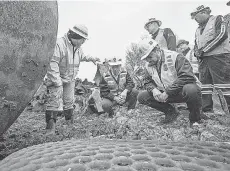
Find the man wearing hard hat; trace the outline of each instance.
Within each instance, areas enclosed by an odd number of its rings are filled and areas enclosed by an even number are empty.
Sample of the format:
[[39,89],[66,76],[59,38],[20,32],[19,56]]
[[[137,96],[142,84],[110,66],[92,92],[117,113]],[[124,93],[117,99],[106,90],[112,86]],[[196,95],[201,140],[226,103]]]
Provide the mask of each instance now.
[[105,60],[104,64],[108,67],[108,71],[102,75],[100,81],[99,85],[100,89],[100,95],[102,99],[102,107],[104,111],[108,113],[111,118],[114,115],[113,106],[118,105],[123,105],[127,102],[128,110],[134,109],[136,105],[137,100],[138,90],[134,89],[135,85],[132,79],[129,74],[122,66],[122,61],[123,60],[114,58],[109,60]]
[[85,56],[81,48],[82,45],[88,37],[88,29],[83,25],[76,25],[72,28],[70,28],[68,32],[64,36],[57,40],[57,41],[53,56],[51,57],[49,66],[48,67],[47,74],[44,83],[47,87],[47,97],[46,110],[45,114],[47,127],[46,125],[47,133],[55,134],[55,128],[57,113],[64,110],[64,115],[68,125],[71,125],[73,122],[74,100],[75,80],[77,77],[79,66],[81,61],[85,61],[89,62],[90,61],[94,63],[100,59],[87,56]]
[[140,50],[142,54],[141,60],[145,60],[146,62],[145,68],[146,72],[143,81],[146,89],[147,90],[139,93],[138,98],[139,103],[149,106],[165,113],[165,119],[160,122],[167,124],[177,119],[178,111],[169,103],[175,103],[186,102],[190,113],[189,116],[190,124],[192,125],[196,122],[200,122],[201,118],[201,90],[193,72],[192,67],[190,63],[183,55],[176,52],[163,49],[161,49],[157,42],[152,39],[143,39],[139,44]]
[[199,78],[198,66],[198,62],[197,57],[194,56],[194,52],[193,48],[190,48],[189,46],[189,42],[183,39],[180,39],[177,43],[177,52],[180,53],[181,53],[188,59],[192,66],[194,74]]
[[[227,25],[222,16],[220,15],[215,16],[211,15],[211,8],[201,5],[195,9],[191,14],[192,19],[194,19],[199,25],[196,31],[195,36],[195,41],[194,52],[195,56],[199,58],[199,67],[200,81],[204,84],[230,84],[230,46],[228,36]],[[203,112],[213,112],[213,106],[212,95],[203,95]],[[228,107],[230,110],[230,96],[225,96],[226,102],[228,103]]]
[[165,29],[160,28],[162,24],[162,22],[161,21],[154,18],[150,18],[145,24],[144,28],[146,29],[155,41],[157,41],[160,47],[166,49],[174,51],[176,51],[176,37],[172,30],[169,28],[163,28]]

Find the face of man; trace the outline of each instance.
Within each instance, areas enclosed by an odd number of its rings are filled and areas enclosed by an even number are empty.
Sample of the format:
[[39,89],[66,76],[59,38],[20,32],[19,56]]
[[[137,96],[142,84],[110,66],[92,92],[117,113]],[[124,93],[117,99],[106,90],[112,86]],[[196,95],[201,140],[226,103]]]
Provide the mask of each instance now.
[[182,43],[182,45],[181,43],[177,49],[178,52],[181,53],[185,51],[185,50],[189,48],[189,47],[186,43]]
[[144,59],[149,63],[149,66],[152,66],[157,65],[157,64],[160,60],[161,58],[160,51],[156,50],[152,50],[152,51],[148,56],[148,57]]
[[201,24],[206,22],[206,21],[209,16],[209,13],[208,15],[206,11],[202,11],[198,13],[197,13],[194,18],[195,19],[197,23]]
[[72,43],[74,47],[79,48],[80,48],[83,43],[84,43],[86,39],[85,38],[79,39],[75,39],[71,38]]
[[146,28],[149,33],[152,34],[156,33],[159,28],[159,26],[157,22],[153,22],[149,23],[146,27],[148,28]]
[[121,65],[110,65],[111,67],[112,72],[116,77],[120,72]]

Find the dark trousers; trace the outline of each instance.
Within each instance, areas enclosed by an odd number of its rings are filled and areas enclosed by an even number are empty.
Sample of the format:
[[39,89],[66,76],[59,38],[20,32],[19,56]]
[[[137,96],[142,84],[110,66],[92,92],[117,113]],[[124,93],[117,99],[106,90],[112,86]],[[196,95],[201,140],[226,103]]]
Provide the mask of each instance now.
[[[200,78],[199,78],[202,84],[230,84],[230,54],[224,54],[216,56],[205,57],[200,60],[199,68]],[[213,110],[213,106],[212,95],[202,95],[203,105],[203,111]],[[229,110],[230,108],[230,98],[229,96],[225,96],[226,101],[228,105]],[[223,89],[222,89],[223,91],[225,90]]]
[[138,99],[139,103],[150,106],[151,107],[163,112],[165,113],[169,112],[167,111],[172,108],[172,104],[171,106],[170,103],[177,103],[186,102],[189,110],[190,111],[189,118],[190,122],[195,122],[200,120],[201,108],[202,107],[201,90],[196,84],[188,84],[184,86],[181,91],[177,96],[169,96],[167,102],[164,103],[156,101],[152,94],[147,91],[140,92],[138,96]]
[[[130,109],[134,109],[136,105],[138,93],[139,93],[138,90],[134,89],[133,88],[131,92],[127,94],[126,101],[126,102],[128,105],[128,110]],[[118,104],[114,101],[108,100],[110,99],[103,98],[102,101],[102,106],[103,110],[109,114],[110,116],[113,115],[114,115],[113,106]]]

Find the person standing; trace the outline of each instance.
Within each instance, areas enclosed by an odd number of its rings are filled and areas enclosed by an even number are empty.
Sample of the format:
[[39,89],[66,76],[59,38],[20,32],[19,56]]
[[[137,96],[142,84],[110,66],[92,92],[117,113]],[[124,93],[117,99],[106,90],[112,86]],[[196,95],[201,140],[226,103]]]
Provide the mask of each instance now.
[[56,123],[57,113],[64,110],[64,115],[68,125],[70,125],[73,123],[74,101],[75,80],[76,80],[81,60],[88,62],[90,61],[94,63],[100,59],[87,56],[85,56],[81,48],[82,44],[88,39],[88,30],[86,26],[77,24],[72,28],[70,28],[68,32],[62,37],[58,39],[56,45],[53,56],[51,57],[49,66],[48,67],[46,77],[43,84],[47,86],[47,98],[45,115],[46,119],[46,125],[47,133],[55,134],[55,127]]
[[189,47],[189,42],[185,40],[181,39],[177,42],[177,51],[178,53],[182,53],[189,61],[191,64],[193,69],[193,73],[195,74],[197,78],[199,78],[198,65],[198,61],[196,57],[194,55],[194,50]]
[[144,27],[149,33],[155,41],[157,41],[160,47],[166,49],[174,51],[176,51],[176,37],[172,30],[169,28],[163,28],[165,29],[160,28],[162,24],[162,22],[161,21],[154,18],[150,18],[146,23]]
[[[210,7],[208,7],[201,5],[191,13],[191,17],[198,23],[198,27],[195,34],[195,38],[194,55],[198,58],[199,62],[199,68],[200,80],[202,84],[230,84],[230,46],[228,36],[227,25],[222,16],[220,15],[215,16],[211,15],[211,11]],[[213,112],[213,106],[212,95],[203,95],[203,112]],[[225,96],[226,101],[230,110],[230,96]]]

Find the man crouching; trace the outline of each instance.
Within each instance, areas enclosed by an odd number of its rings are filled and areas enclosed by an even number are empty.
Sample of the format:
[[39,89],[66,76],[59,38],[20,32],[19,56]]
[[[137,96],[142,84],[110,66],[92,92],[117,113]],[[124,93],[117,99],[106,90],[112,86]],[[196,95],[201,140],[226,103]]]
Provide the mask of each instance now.
[[147,91],[139,92],[138,99],[139,103],[149,106],[165,113],[165,119],[161,122],[166,124],[176,120],[178,114],[177,110],[169,103],[177,103],[186,102],[190,113],[189,115],[190,125],[201,120],[201,111],[202,105],[201,94],[201,90],[197,83],[197,81],[192,70],[192,66],[189,62],[183,55],[173,51],[161,49],[155,40],[148,38],[144,38],[140,43],[140,49],[143,54],[141,60],[146,60],[145,70],[146,70],[144,78],[144,85]]
[[[114,59],[108,60],[103,64],[107,67],[107,72],[106,72],[101,75],[100,76],[100,80],[99,85],[100,91],[101,103],[103,111],[108,113],[111,118],[114,114],[113,106],[117,105],[123,105],[126,103],[128,107],[128,111],[130,109],[134,109],[136,105],[137,100],[138,90],[134,89],[135,85],[132,79],[129,74],[121,65],[122,64],[121,60],[117,60],[115,57]],[[98,101],[97,97],[94,101]],[[92,108],[92,105],[88,106]]]

